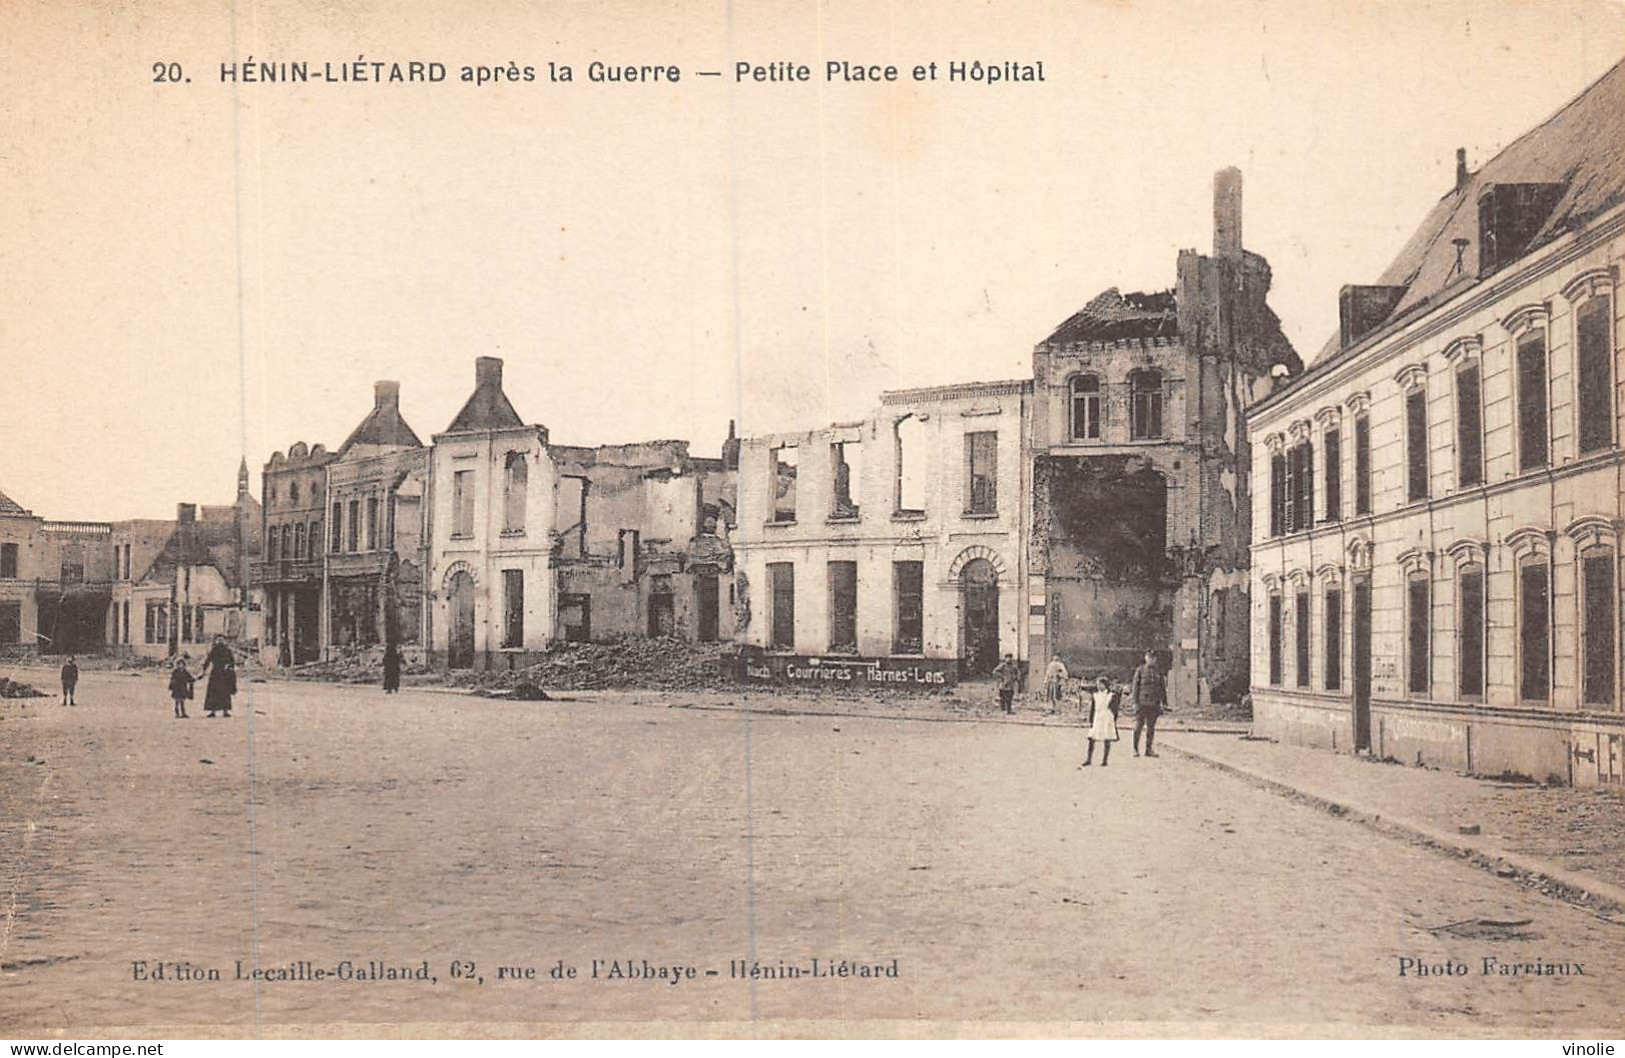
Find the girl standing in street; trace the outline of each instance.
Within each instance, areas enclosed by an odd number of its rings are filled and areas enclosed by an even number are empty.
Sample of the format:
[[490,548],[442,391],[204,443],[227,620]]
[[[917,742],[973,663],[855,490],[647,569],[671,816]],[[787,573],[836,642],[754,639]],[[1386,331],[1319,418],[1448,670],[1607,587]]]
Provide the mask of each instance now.
[[1119,739],[1117,720],[1120,707],[1120,696],[1112,690],[1106,677],[1100,677],[1093,695],[1092,710],[1092,723],[1089,730],[1086,757],[1079,767],[1090,767],[1097,740],[1102,744],[1102,767],[1108,766],[1110,745]]
[[179,718],[188,718],[185,708],[186,701],[192,698],[195,679],[189,672],[186,666],[186,658],[184,654],[176,659],[169,684],[170,695],[174,703],[174,717]]

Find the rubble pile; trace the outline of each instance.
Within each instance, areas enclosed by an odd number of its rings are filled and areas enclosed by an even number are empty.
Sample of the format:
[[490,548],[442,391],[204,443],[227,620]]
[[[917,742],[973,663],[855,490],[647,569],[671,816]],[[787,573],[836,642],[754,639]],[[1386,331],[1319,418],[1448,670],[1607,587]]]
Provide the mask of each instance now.
[[0,698],[29,698],[46,697],[46,695],[30,685],[12,680],[4,677],[0,677]]
[[521,685],[560,690],[605,689],[609,688],[695,690],[727,686],[720,662],[722,644],[692,643],[678,638],[623,636],[602,642],[554,644],[539,663],[514,672],[481,673],[473,679],[478,686],[510,688]]
[[[366,654],[349,652],[332,659],[297,665],[290,671],[294,679],[347,683],[377,684],[382,682],[383,674],[382,655],[373,651]],[[402,670],[403,679],[408,676],[420,676],[434,671],[424,665],[403,659]]]

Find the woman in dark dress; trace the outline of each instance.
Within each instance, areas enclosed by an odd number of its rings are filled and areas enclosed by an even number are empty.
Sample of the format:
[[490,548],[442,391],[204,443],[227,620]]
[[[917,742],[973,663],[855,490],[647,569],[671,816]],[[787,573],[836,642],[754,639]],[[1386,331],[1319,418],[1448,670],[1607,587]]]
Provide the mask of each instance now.
[[401,665],[401,657],[397,646],[392,640],[386,646],[383,658],[383,688],[386,693],[397,693],[400,685]]
[[235,659],[223,636],[217,635],[199,674],[208,673],[208,679],[204,705],[207,716],[211,718],[219,711],[225,716],[230,716],[233,695],[236,691]]

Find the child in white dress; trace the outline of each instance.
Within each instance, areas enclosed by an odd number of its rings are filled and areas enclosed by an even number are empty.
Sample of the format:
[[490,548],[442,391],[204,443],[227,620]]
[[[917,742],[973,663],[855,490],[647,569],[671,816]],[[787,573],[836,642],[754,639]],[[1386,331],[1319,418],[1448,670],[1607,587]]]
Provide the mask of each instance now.
[[1091,766],[1096,743],[1100,741],[1102,748],[1102,766],[1108,766],[1110,745],[1119,739],[1117,720],[1120,707],[1120,696],[1111,689],[1109,682],[1105,677],[1100,677],[1092,697],[1092,722],[1089,730],[1086,757],[1080,767]]

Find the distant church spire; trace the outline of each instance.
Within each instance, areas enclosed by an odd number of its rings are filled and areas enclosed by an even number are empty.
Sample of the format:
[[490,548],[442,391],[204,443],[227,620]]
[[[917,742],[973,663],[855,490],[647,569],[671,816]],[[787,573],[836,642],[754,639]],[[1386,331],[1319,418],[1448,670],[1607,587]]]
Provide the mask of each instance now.
[[240,499],[248,495],[249,491],[249,472],[245,457],[241,460],[238,474],[237,487],[237,496]]

